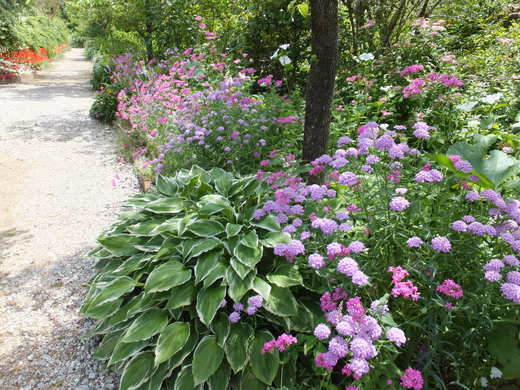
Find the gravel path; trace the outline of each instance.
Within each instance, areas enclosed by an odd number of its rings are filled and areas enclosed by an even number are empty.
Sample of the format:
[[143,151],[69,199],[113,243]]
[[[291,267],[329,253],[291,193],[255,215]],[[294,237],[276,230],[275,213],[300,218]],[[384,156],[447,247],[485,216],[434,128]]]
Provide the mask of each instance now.
[[[48,71],[41,72],[31,84],[0,85],[0,389],[105,389],[117,387],[117,378],[90,357],[94,349],[93,341],[80,339],[91,324],[78,313],[84,290],[83,284],[92,276],[94,260],[85,256],[95,243],[96,236],[114,222],[121,202],[137,191],[137,182],[129,167],[116,162],[115,147],[111,129],[88,118],[88,111],[93,95],[88,82],[91,64],[84,59],[82,49],[72,49]],[[118,179],[115,188],[112,181],[117,175]]]

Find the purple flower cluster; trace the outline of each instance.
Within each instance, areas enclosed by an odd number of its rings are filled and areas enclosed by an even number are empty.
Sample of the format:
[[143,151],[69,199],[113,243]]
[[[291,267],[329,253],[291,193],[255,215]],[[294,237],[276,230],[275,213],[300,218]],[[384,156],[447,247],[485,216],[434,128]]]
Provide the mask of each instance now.
[[229,314],[228,318],[230,323],[236,323],[240,321],[241,316],[241,312],[245,312],[251,316],[255,314],[263,305],[263,299],[261,295],[256,295],[248,298],[248,305],[245,309],[244,305],[238,302],[233,304],[233,312]]
[[[322,323],[317,326],[314,331],[314,336],[322,341],[329,340],[327,352],[318,354],[315,360],[316,366],[331,371],[336,367],[341,359],[347,359],[347,363],[343,367],[341,371],[343,375],[350,376],[357,380],[370,371],[370,362],[378,353],[375,343],[381,338],[383,331],[376,318],[367,315],[360,298],[356,297],[345,301],[346,315],[336,308],[339,307],[335,304],[327,306],[326,316],[328,324]],[[403,331],[397,328],[391,328],[385,333],[388,339],[400,346],[407,341]]]

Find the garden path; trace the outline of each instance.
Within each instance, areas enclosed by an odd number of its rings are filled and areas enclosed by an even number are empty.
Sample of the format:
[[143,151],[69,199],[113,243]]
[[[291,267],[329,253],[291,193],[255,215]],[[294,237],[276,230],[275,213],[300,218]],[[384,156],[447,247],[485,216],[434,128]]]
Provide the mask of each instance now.
[[[113,222],[122,201],[137,190],[137,182],[129,167],[116,162],[115,145],[111,129],[90,119],[87,112],[94,96],[88,82],[92,64],[86,60],[82,49],[71,49],[48,70],[40,72],[32,83],[0,85],[0,389],[103,389],[116,387],[116,378],[90,357],[94,348],[93,341],[80,339],[90,325],[78,312],[84,290],[83,284],[93,275],[93,260],[85,255],[93,246],[96,236]],[[114,188],[112,181],[117,174],[119,178]]]

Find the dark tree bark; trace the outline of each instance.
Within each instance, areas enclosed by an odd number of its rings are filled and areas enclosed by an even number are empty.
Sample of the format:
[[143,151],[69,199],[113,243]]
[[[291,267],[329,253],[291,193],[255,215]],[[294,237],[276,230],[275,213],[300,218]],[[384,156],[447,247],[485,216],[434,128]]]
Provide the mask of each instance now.
[[145,31],[143,35],[144,45],[145,45],[147,61],[151,61],[154,57],[152,38],[153,37],[154,29],[153,16],[151,0],[144,0],[145,26]]
[[[337,63],[338,39],[338,0],[310,0],[312,33],[311,39],[312,49],[311,69],[308,77],[306,101],[304,134],[303,157],[304,162],[310,162],[326,153],[328,142],[331,118],[331,108],[334,91]],[[309,176],[309,182],[322,182],[323,176]]]

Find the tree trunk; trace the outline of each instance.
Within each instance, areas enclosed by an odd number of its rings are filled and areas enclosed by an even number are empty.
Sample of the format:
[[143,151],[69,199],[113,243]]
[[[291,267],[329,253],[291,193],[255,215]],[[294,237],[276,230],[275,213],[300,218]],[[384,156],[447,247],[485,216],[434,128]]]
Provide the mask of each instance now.
[[[334,91],[337,64],[338,26],[338,0],[310,0],[311,14],[312,36],[311,42],[312,46],[311,68],[308,79],[307,88],[304,133],[303,158],[304,162],[310,162],[326,153],[329,135],[331,118],[331,108]],[[323,176],[309,176],[309,182],[323,182]]]
[[147,61],[149,62],[154,58],[153,45],[152,39],[154,30],[153,17],[150,0],[144,0],[145,26],[145,33],[143,37],[146,53]]

